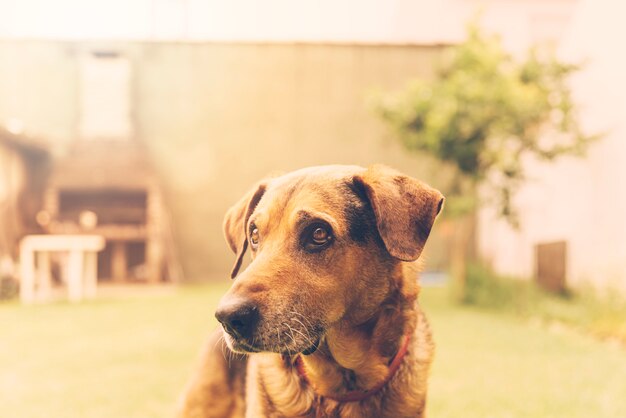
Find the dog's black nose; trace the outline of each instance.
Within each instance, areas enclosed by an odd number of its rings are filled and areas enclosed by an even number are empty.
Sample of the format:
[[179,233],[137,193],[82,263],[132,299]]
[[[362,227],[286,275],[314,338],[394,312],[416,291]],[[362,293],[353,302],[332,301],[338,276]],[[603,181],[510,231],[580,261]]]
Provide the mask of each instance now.
[[248,301],[244,301],[223,305],[218,308],[215,315],[217,319],[223,326],[228,333],[245,338],[249,338],[252,334],[259,318],[259,313],[256,305]]

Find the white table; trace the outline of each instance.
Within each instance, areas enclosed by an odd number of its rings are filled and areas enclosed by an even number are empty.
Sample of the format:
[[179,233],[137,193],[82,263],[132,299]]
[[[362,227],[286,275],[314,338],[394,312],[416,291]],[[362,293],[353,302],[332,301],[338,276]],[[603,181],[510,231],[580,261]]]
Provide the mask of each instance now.
[[85,297],[92,298],[96,296],[97,282],[97,252],[102,250],[105,245],[105,239],[98,235],[28,235],[21,240],[20,247],[20,296],[23,303],[30,303],[49,300],[51,296],[51,281],[50,254],[54,252],[60,252],[68,255],[62,269],[63,281],[67,284],[68,297],[69,301],[80,301]]

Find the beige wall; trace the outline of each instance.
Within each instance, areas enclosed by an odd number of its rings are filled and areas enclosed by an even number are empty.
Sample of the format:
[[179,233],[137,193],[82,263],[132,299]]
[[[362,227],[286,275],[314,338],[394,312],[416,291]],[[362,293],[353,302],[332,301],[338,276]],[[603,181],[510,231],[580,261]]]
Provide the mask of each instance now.
[[72,49],[70,45],[41,42],[18,42],[0,41],[0,123],[18,119],[28,131],[45,133],[45,137],[55,143],[69,140],[76,130],[76,89],[77,65],[72,58]]
[[[131,59],[133,67],[132,97],[136,133],[145,144],[164,186],[183,265],[190,279],[226,274],[233,259],[222,237],[221,224],[223,213],[255,180],[271,172],[292,170],[304,166],[333,163],[368,164],[381,161],[438,185],[436,168],[425,160],[407,154],[394,142],[374,112],[368,98],[374,90],[399,89],[415,76],[430,76],[440,49],[435,47],[280,44],[158,43],[72,43],[68,42],[0,41],[0,119],[20,119],[29,131],[52,140],[57,154],[62,154],[77,133],[78,107],[78,59],[95,48],[120,51]],[[440,253],[432,250],[431,265],[441,265]],[[436,235],[430,248],[440,247]]]
[[621,51],[619,41],[626,38],[626,28],[622,18],[626,12],[626,6],[610,0],[584,0],[577,6],[571,23],[562,37],[559,52],[563,58],[576,62],[586,62],[585,67],[572,81],[572,87],[581,110],[581,122],[590,132],[599,133],[604,132],[605,136],[592,147],[585,159],[565,158],[554,164],[544,164],[533,161],[526,162],[530,179],[516,199],[521,216],[522,228],[516,232],[499,220],[487,209],[481,215],[480,240],[481,253],[500,271],[524,277],[532,277],[534,272],[533,246],[537,243],[564,240],[568,242],[567,277],[570,286],[592,285],[605,289],[626,289],[626,77],[626,56]]

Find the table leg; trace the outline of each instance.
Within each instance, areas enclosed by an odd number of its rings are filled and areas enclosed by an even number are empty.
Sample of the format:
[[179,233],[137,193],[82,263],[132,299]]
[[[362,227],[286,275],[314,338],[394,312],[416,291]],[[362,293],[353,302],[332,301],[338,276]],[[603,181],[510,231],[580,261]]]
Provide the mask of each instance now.
[[50,253],[46,251],[38,251],[36,254],[37,265],[36,270],[36,280],[38,285],[37,292],[37,299],[41,301],[46,301],[50,299],[51,295],[51,276],[50,257]]
[[81,251],[73,250],[69,252],[68,263],[68,273],[67,277],[68,281],[68,294],[69,300],[73,302],[82,300],[83,294],[83,255]]
[[22,245],[20,249],[20,298],[23,303],[30,303],[34,302],[35,292],[35,278],[34,255],[32,249],[25,245]]
[[93,298],[96,296],[97,288],[97,253],[93,252],[86,252],[84,256],[84,276],[85,296],[88,298]]

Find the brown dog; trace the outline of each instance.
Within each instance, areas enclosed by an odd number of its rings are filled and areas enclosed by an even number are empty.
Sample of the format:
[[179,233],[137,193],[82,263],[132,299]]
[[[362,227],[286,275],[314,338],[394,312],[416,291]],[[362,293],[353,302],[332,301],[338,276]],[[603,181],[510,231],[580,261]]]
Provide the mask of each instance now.
[[[441,194],[423,183],[386,167],[326,166],[305,169],[261,182],[228,211],[224,225],[226,238],[237,258],[232,274],[236,278],[230,290],[222,299],[215,315],[223,326],[210,340],[201,367],[183,395],[180,417],[371,417],[382,418],[423,417],[428,373],[433,354],[433,345],[428,323],[417,302],[419,287],[413,261],[418,259],[444,201]],[[237,275],[248,246],[254,260],[241,274]],[[229,348],[218,347],[222,337]]]

